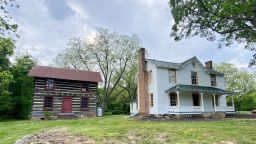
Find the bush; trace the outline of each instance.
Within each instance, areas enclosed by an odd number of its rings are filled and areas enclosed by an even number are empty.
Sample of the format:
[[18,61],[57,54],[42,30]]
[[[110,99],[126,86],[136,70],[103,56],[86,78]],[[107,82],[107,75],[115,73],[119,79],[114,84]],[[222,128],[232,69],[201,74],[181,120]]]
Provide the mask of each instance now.
[[256,104],[254,102],[253,96],[251,95],[248,95],[244,96],[242,100],[240,106],[241,104],[241,106],[240,110],[243,111],[249,111],[253,110]]
[[52,120],[53,118],[53,113],[48,111],[44,111],[44,118],[48,120]]

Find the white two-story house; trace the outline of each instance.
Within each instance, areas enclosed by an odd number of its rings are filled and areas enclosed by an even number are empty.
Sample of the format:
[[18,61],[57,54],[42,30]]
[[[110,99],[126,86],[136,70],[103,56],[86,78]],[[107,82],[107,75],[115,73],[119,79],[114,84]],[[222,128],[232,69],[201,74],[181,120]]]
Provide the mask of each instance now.
[[[221,112],[225,113],[230,112],[234,112],[234,104],[232,94],[233,93],[225,90],[225,85],[224,74],[214,70],[212,67],[212,61],[208,61],[204,65],[199,61],[197,57],[193,57],[183,62],[179,63],[168,62],[155,60],[151,59],[145,59],[145,50],[143,47],[139,52],[139,61],[138,84],[138,110],[141,114],[150,115],[162,115],[166,114],[175,115],[187,114],[191,115],[196,114],[212,114],[216,112]],[[232,103],[227,104],[227,98],[229,97]]]

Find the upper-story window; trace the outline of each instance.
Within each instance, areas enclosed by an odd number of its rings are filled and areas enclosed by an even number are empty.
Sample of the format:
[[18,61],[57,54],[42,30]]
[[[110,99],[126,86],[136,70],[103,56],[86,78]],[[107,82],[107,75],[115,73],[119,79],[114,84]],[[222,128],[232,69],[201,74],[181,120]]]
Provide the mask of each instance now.
[[176,83],[176,71],[175,70],[171,70],[170,68],[169,73],[169,83],[174,84]]
[[149,85],[152,81],[152,71],[151,69],[148,73],[148,79]]
[[82,86],[81,91],[84,92],[89,91],[89,84],[87,82],[84,82],[83,84],[82,82]]
[[198,83],[197,72],[193,72],[192,70],[191,75],[191,81],[193,85],[197,85]]
[[54,80],[48,79],[46,81],[45,88],[48,90],[53,90],[54,88]]
[[216,75],[210,75],[211,82],[211,86],[217,86],[216,77]]

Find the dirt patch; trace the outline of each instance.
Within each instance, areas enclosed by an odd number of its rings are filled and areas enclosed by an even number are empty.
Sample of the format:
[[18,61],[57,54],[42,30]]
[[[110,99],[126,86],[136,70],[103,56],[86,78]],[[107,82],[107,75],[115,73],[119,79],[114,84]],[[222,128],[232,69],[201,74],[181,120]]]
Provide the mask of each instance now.
[[[130,144],[145,143],[165,143],[168,137],[168,133],[155,133],[157,134],[153,135],[152,136],[147,134],[147,132],[137,129],[133,130],[132,130],[127,133],[126,137],[127,139],[123,141],[125,141]],[[154,139],[151,139],[152,138]]]
[[155,140],[154,138],[155,141],[163,143],[167,141],[166,140],[168,137],[168,133],[157,133],[155,136]]
[[245,119],[256,119],[256,114],[228,114],[227,113],[226,118],[232,118]]
[[59,128],[56,128],[45,131],[28,136],[26,136],[22,139],[19,140],[14,143],[17,144],[75,144],[94,144],[95,142],[95,141],[91,139],[81,135],[77,135],[69,133],[67,128],[63,127]]
[[192,121],[196,122],[205,121],[220,121],[228,119],[249,119],[256,120],[256,114],[227,114],[225,118],[217,117],[206,117],[198,116],[188,117],[184,117],[178,118],[166,115],[166,116],[157,117],[153,116],[142,116],[140,115],[132,117],[137,120],[148,121]]

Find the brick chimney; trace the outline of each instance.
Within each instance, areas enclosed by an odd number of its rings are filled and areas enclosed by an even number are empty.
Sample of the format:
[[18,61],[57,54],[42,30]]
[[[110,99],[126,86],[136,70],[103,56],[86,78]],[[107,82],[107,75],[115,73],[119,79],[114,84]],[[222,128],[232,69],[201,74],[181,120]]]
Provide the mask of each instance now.
[[139,66],[138,73],[138,92],[139,108],[140,114],[145,115],[149,115],[149,105],[148,82],[148,75],[146,67],[145,52],[145,48],[141,48],[139,51],[138,58],[138,68]]
[[211,68],[212,70],[212,61],[208,61],[206,62],[205,63],[205,67],[207,68]]

